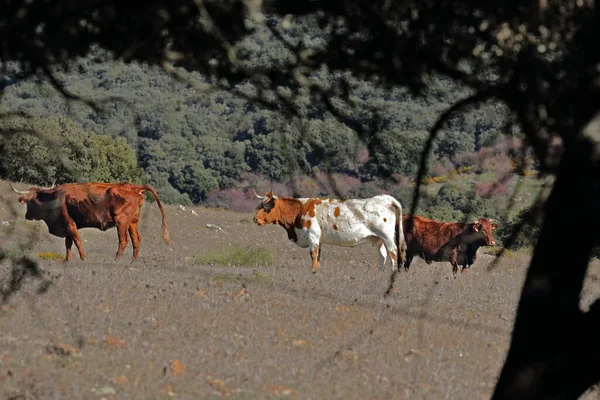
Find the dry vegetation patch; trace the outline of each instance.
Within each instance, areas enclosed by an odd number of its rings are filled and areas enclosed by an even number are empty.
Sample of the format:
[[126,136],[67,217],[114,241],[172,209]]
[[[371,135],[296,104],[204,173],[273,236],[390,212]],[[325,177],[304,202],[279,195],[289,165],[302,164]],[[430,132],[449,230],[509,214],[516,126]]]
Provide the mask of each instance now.
[[47,260],[65,261],[65,256],[57,253],[55,252],[39,252],[35,254],[38,259]]

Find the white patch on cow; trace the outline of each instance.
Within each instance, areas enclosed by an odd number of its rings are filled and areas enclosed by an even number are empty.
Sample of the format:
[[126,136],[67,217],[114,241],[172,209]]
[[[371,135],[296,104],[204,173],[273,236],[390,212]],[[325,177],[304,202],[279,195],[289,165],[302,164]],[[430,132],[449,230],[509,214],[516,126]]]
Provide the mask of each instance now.
[[[297,237],[296,245],[302,248],[308,248],[311,242],[315,243],[315,236],[313,225],[317,223],[315,218],[311,218],[307,216],[301,219],[303,226],[305,226],[306,221],[311,221],[311,226],[309,229],[305,228],[299,229],[294,229],[296,233]],[[305,198],[300,200],[306,200]],[[318,243],[317,239],[316,243]]]
[[[300,247],[314,250],[317,245],[326,244],[345,247],[353,247],[366,242],[379,244],[380,258],[379,268],[384,268],[388,254],[392,259],[392,269],[395,263],[393,258],[399,256],[395,238],[395,228],[398,211],[398,218],[402,219],[402,209],[400,203],[390,195],[379,195],[368,199],[349,199],[344,201],[334,200],[323,200],[321,204],[315,204],[315,216],[311,218],[307,215],[302,216],[302,229],[294,228],[298,239],[295,243]],[[301,197],[299,200],[304,204],[310,199]],[[401,230],[400,244],[404,244],[404,236]],[[310,227],[306,228],[306,221],[310,221]],[[339,215],[336,216],[336,208],[339,208]]]

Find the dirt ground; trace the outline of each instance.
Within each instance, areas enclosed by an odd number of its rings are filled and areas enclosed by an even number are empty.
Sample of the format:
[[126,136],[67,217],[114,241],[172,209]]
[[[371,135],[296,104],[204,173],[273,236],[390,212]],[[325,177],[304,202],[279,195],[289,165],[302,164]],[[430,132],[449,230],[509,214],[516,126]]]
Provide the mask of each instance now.
[[[367,243],[354,248],[323,247],[321,271],[312,275],[309,253],[289,242],[283,229],[277,226],[258,227],[252,223],[252,215],[207,208],[166,206],[173,244],[167,246],[160,238],[160,214],[155,203],[145,202],[142,213],[140,262],[131,263],[131,244],[120,261],[113,260],[117,247],[116,231],[80,230],[89,260],[81,262],[75,249],[73,262],[39,259],[42,278],[27,280],[21,289],[4,304],[0,312],[0,398],[5,399],[266,399],[489,399],[509,344],[512,323],[528,259],[523,254],[501,259],[495,268],[490,268],[493,257],[482,254],[468,273],[453,278],[450,263],[427,264],[416,258],[409,272],[399,273],[390,297],[384,298],[391,269],[377,270],[378,250]],[[0,186],[0,247],[34,256],[38,253],[55,252],[64,255],[64,240],[51,236],[43,222],[24,221],[25,207],[18,204],[4,181]],[[241,267],[195,264],[195,259],[207,251],[245,244],[273,250],[275,263],[271,266]],[[600,262],[593,263],[582,301],[584,307],[597,297]],[[0,279],[6,284],[11,268],[0,264]],[[206,224],[217,224],[222,230],[206,228]],[[597,398],[594,391],[583,397]]]

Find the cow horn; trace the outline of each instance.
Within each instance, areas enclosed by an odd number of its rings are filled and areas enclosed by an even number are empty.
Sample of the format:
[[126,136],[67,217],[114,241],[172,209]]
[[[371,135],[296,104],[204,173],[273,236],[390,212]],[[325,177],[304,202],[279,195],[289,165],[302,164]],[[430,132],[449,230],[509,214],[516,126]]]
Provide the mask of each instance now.
[[10,187],[14,190],[13,191],[20,195],[26,195],[30,192],[26,191],[20,191],[18,190],[9,182]]
[[275,195],[274,196],[273,189],[273,182],[271,179],[271,187],[269,193],[271,194],[271,198],[276,199],[279,197]]
[[56,179],[55,179],[52,184],[50,188],[54,188],[56,183]]
[[495,219],[491,218],[489,219],[491,223],[495,223],[499,222]]
[[258,199],[263,200],[267,197],[265,196],[261,196],[256,193],[254,189],[252,189],[252,190],[254,194]]

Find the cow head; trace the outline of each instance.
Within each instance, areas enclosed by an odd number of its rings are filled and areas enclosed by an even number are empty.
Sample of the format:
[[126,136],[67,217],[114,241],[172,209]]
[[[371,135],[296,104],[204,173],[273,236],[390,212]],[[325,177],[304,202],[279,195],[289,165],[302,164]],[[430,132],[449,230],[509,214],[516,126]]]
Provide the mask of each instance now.
[[58,194],[55,190],[33,187],[26,191],[17,190],[13,185],[9,183],[10,186],[16,193],[20,195],[17,199],[19,203],[28,205],[25,217],[28,220],[41,220],[55,213],[60,204],[58,200]]
[[486,243],[486,245],[491,246],[495,245],[495,240],[493,236],[493,232],[492,231],[496,229],[498,225],[496,221],[492,219],[484,218],[480,218],[473,222],[472,228],[476,232],[480,232],[484,239]]
[[280,213],[278,209],[277,204],[278,197],[271,192],[266,192],[265,196],[260,196],[253,190],[254,194],[257,198],[261,200],[261,204],[257,207],[257,211],[253,219],[254,222],[260,226],[267,224],[277,224],[280,219]]
[[29,201],[36,196],[37,192],[40,189],[33,187],[26,191],[17,190],[9,181],[9,186],[11,187],[14,192],[20,195],[18,199],[19,203],[24,204],[25,204]]

